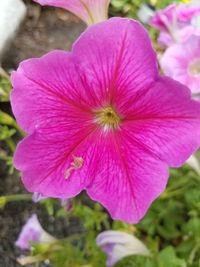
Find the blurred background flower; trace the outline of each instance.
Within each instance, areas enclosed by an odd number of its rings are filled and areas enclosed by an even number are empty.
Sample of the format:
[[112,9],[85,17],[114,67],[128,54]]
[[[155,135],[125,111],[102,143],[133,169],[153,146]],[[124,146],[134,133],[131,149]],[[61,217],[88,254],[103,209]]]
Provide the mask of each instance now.
[[191,36],[188,40],[183,43],[178,43],[174,44],[168,48],[166,50],[160,60],[162,70],[165,74],[182,83],[186,85],[190,89],[196,99],[200,97],[200,36]]
[[188,40],[192,34],[199,34],[199,29],[200,31],[199,24],[200,8],[200,4],[191,3],[182,5],[179,5],[174,3],[164,8],[166,9],[156,11],[154,15],[149,22],[152,27],[154,27],[160,31],[160,35],[158,39],[159,44],[162,45],[167,46],[171,45],[176,42],[183,42]]
[[47,244],[52,243],[56,241],[56,238],[55,238],[44,230],[39,222],[39,221],[36,214],[33,214],[27,221],[25,225],[23,227],[15,244],[17,246],[23,250],[29,250],[31,247],[31,242],[42,243]]
[[114,266],[116,263],[122,259],[127,256],[134,255],[139,255],[148,256],[151,254],[150,253],[146,246],[138,239],[136,237],[125,232],[115,231],[105,231],[101,233],[100,233],[97,238],[96,240],[97,246],[101,247],[101,248],[107,255],[107,261],[106,263],[108,267]]
[[59,7],[63,8],[73,13],[84,21],[87,25],[91,25],[106,20],[108,17],[108,8],[110,1],[111,0],[33,0],[36,2],[42,4],[40,5],[45,5]]

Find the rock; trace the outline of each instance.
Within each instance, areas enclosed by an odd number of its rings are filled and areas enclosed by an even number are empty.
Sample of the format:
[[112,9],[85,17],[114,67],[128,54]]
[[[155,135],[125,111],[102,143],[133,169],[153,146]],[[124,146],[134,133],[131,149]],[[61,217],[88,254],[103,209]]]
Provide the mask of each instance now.
[[19,29],[20,24],[24,18],[26,13],[26,7],[24,3],[20,0],[0,0],[0,64],[4,53],[7,49],[8,49],[9,45],[14,38],[18,29]]

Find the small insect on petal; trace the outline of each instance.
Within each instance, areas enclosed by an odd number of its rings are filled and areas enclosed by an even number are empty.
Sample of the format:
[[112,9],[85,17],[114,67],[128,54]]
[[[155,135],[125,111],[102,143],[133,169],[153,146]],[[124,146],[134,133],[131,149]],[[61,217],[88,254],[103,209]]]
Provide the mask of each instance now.
[[71,162],[70,167],[66,170],[65,175],[65,179],[68,179],[70,176],[72,171],[76,170],[82,167],[84,162],[84,161],[82,157],[79,157],[73,156],[73,162]]

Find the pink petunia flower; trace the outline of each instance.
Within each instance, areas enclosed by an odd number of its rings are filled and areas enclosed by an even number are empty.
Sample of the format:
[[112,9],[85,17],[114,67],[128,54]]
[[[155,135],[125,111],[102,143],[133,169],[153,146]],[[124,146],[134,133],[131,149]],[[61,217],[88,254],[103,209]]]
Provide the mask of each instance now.
[[80,18],[88,25],[94,24],[106,20],[108,17],[108,8],[110,1],[111,0],[32,0],[42,5],[45,5],[59,7],[63,8],[71,12]]
[[160,62],[163,72],[167,75],[188,86],[194,95],[200,93],[200,36],[192,36],[187,42],[180,44],[175,44],[168,48],[163,55]]
[[149,23],[152,26],[159,30],[160,30],[160,35],[158,39],[159,44],[165,46],[169,46],[174,43],[179,42],[184,42],[190,38],[192,34],[200,35],[200,26],[198,22],[200,15],[200,4],[189,3],[182,5],[172,4],[168,6],[162,10],[158,10],[151,19]]
[[33,214],[27,221],[25,225],[24,225],[20,234],[15,244],[15,245],[23,250],[29,250],[30,248],[30,244],[31,240],[33,242],[45,243],[48,244],[56,241],[57,240],[43,229],[39,222],[36,214]]
[[22,172],[22,179],[28,191],[41,193],[45,196],[64,198],[70,198],[85,190],[92,199],[98,201],[107,208],[114,219],[119,219],[131,223],[136,223],[141,219],[154,199],[165,189],[168,177],[168,167],[179,167],[200,146],[200,104],[191,99],[190,92],[185,86],[169,78],[159,76],[156,55],[152,47],[148,34],[142,25],[131,19],[113,18],[107,21],[89,27],[74,44],[71,54],[64,51],[53,51],[38,59],[30,59],[21,63],[17,71],[12,74],[13,89],[11,95],[12,108],[18,123],[28,135],[18,146],[14,158],[15,167]]
[[106,265],[107,267],[111,267],[124,258],[124,257],[132,255],[140,255],[147,256],[150,254],[149,251],[145,245],[138,239],[136,237],[125,232],[117,231],[104,231],[98,235],[96,240],[97,246],[101,247],[103,251],[107,254],[107,260]]

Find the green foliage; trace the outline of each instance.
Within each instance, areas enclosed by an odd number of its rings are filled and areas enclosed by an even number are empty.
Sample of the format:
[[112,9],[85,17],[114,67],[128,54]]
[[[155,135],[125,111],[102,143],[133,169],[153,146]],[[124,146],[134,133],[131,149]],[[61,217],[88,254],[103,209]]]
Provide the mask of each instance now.
[[152,266],[148,264],[151,264],[151,260],[148,258],[143,256],[139,256],[133,255],[135,256],[130,256],[126,257],[116,264],[115,263],[115,267],[136,267],[140,266],[145,267],[150,267]]
[[89,207],[81,204],[80,200],[79,202],[74,204],[74,210],[73,215],[74,215],[80,218],[83,223],[86,230],[90,230],[93,228],[99,231],[103,228],[106,229],[106,228],[109,229],[108,216],[108,214],[103,211],[102,207],[97,203],[94,204],[92,208]]
[[96,245],[95,241],[96,237],[101,231],[110,229],[127,231],[134,234],[145,243],[151,253],[149,257],[134,255],[124,258],[114,266],[117,267],[199,267],[200,251],[200,210],[199,206],[200,198],[199,188],[200,184],[200,177],[187,166],[182,167],[184,168],[171,170],[171,177],[166,191],[153,203],[144,219],[137,225],[131,225],[118,221],[112,221],[105,210],[98,204],[90,201],[83,195],[73,200],[71,210],[67,211],[60,207],[58,200],[48,199],[42,201],[50,214],[59,217],[65,217],[69,222],[72,218],[76,218],[78,225],[83,225],[82,234],[71,235],[50,245],[46,246],[43,244],[32,244],[32,255],[35,262],[40,262],[46,259],[50,260],[54,267],[105,267],[106,256]]
[[158,262],[158,267],[166,267],[170,266],[177,267],[181,267],[186,266],[186,264],[184,260],[177,257],[175,250],[172,246],[168,246],[159,253],[157,258]]
[[3,73],[3,75],[0,74],[0,102],[9,102],[9,96],[11,88],[11,83],[10,85],[9,76],[8,78],[7,74]]
[[5,207],[8,202],[18,201],[27,200],[31,200],[32,198],[32,194],[14,194],[16,195],[12,195],[0,196],[0,209]]
[[178,0],[171,1],[173,0],[112,0],[111,3],[111,14],[116,16],[117,15],[121,15],[127,17],[136,18],[137,20],[137,13],[142,4],[147,4],[151,6],[155,9],[161,9],[165,7],[173,2],[182,2]]
[[20,129],[15,120],[11,115],[10,113],[9,98],[11,88],[11,84],[8,75],[5,71],[0,68],[0,104],[3,103],[7,112],[3,111],[0,107],[0,161],[4,161],[7,165],[9,174],[13,174],[14,170],[12,162],[12,155],[15,150],[16,146],[16,135],[19,134],[23,136],[24,136],[24,132]]

